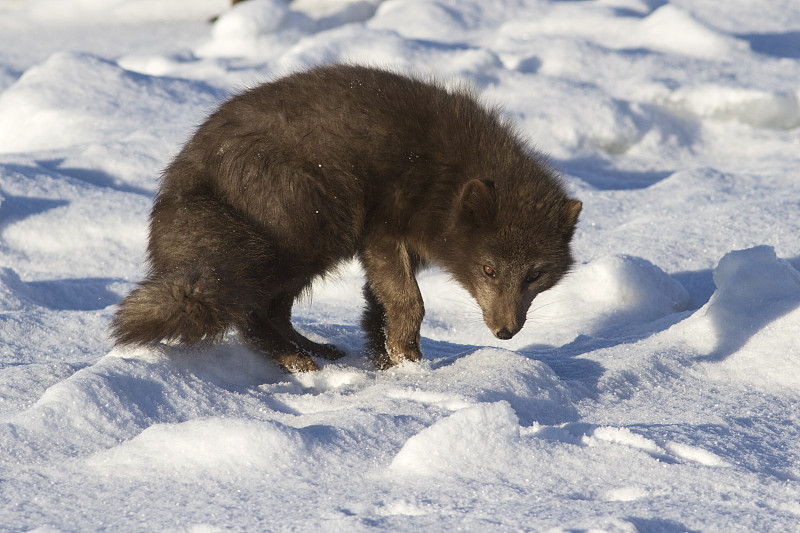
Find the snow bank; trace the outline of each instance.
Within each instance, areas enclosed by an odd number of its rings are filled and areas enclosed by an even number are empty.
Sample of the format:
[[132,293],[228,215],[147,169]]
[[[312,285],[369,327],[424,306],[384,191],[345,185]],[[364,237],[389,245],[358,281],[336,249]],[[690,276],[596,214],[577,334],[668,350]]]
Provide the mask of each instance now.
[[[110,139],[134,140],[139,136],[147,136],[150,140],[182,138],[189,127],[201,117],[221,95],[203,83],[165,78],[154,78],[124,70],[109,60],[86,53],[63,52],[53,54],[47,61],[26,71],[19,80],[0,95],[0,153],[49,150],[90,143],[101,143]],[[152,116],[158,116],[161,131],[152,124]]]
[[[685,9],[671,3],[656,4],[645,2],[613,1],[598,2],[588,5],[567,3],[538,6],[522,17],[506,19],[516,27],[530,34],[542,34],[558,38],[566,34],[575,34],[594,41],[609,49],[628,51],[645,49],[665,53],[707,58],[719,57],[746,48],[745,44],[719,32],[709,25],[695,18]],[[615,12],[628,16],[612,16]]]
[[189,6],[178,3],[166,3],[159,0],[29,0],[27,8],[27,12],[35,19],[50,21],[76,20],[81,22],[87,20],[94,23],[109,19],[116,20],[123,20],[129,23],[149,23],[165,19],[175,20],[188,19],[202,12],[213,13],[226,7],[230,3],[224,0],[194,0]]
[[729,53],[737,48],[742,49],[742,45],[697,20],[681,8],[667,4],[660,7],[652,12],[643,20],[636,33],[634,39],[646,46],[662,52],[669,52],[704,57],[718,57]]
[[313,0],[300,1],[290,4],[282,0],[250,0],[235,5],[223,13],[214,24],[211,34],[211,41],[201,46],[197,52],[202,56],[218,57],[235,56],[257,56],[268,50],[284,49],[305,36],[346,25],[365,21],[372,17],[381,0],[361,0],[357,1],[337,0],[329,2],[320,2]]
[[665,97],[663,103],[676,112],[702,118],[708,118],[718,120],[734,120],[757,127],[789,130],[800,126],[800,100],[797,92],[769,91],[734,88],[722,86],[703,85],[689,89],[675,91]]
[[[124,192],[128,187],[122,182],[107,182],[90,169],[53,170],[35,162],[22,163],[0,163],[0,189],[7,195],[0,207],[2,238],[0,256],[16,265],[14,270],[26,280],[41,281],[67,278],[84,279],[109,284],[108,275],[110,271],[131,275],[140,271],[140,267],[130,268],[127,258],[130,253],[140,254],[146,239],[146,228],[141,223],[150,207],[150,197]],[[76,300],[48,296],[47,292],[62,290],[50,288],[37,292],[36,300],[60,308],[83,307]],[[53,264],[59,264],[63,271],[54,275]],[[56,165],[60,162],[44,162],[45,166]],[[74,290],[65,286],[64,291]]]
[[[257,50],[256,40],[259,36],[273,33],[282,27],[290,12],[287,3],[281,0],[251,0],[234,6],[221,15],[214,25],[212,30],[213,50],[218,55],[227,55],[252,54]],[[207,55],[212,48],[208,46],[205,51]]]
[[506,464],[519,453],[516,444],[520,438],[518,417],[505,401],[465,408],[435,423],[409,439],[390,463],[389,468],[401,475],[411,474],[436,476],[446,475],[479,477],[485,479],[487,475],[503,471]]
[[[423,335],[435,340],[461,344],[476,343],[504,348],[519,349],[532,346],[561,345],[568,343],[580,335],[604,336],[610,333],[632,332],[649,327],[654,322],[687,310],[690,306],[690,295],[679,282],[652,263],[642,258],[624,255],[600,256],[585,264],[579,265],[556,287],[538,296],[534,301],[523,329],[511,341],[498,341],[484,325],[479,312],[467,293],[441,272],[422,275],[420,285],[425,301],[427,317],[423,327]],[[460,324],[441,328],[442,317],[459,309]]]
[[158,424],[150,426],[137,436],[122,445],[91,457],[86,463],[100,474],[111,473],[115,476],[134,477],[168,476],[177,478],[219,476],[224,478],[259,477],[271,474],[277,475],[286,470],[295,470],[309,459],[309,452],[300,432],[277,422],[240,420],[219,418],[207,418],[172,424]]
[[574,335],[583,334],[603,335],[608,331],[621,332],[689,309],[690,296],[681,284],[655,265],[642,258],[623,255],[601,257],[577,268],[559,288],[541,295],[535,303],[534,317],[540,308],[545,316],[555,315],[555,324],[566,320],[575,325],[575,309],[580,309],[579,329],[573,330]]
[[777,258],[773,248],[765,246],[727,253],[712,272],[716,289],[705,304],[695,311],[679,313],[663,321],[652,323],[650,333],[640,337],[641,329],[632,329],[634,335],[624,343],[627,356],[620,359],[620,347],[615,343],[609,348],[592,338],[581,338],[581,344],[589,349],[580,358],[601,363],[607,369],[598,379],[597,388],[607,393],[622,396],[634,394],[636,390],[659,388],[665,381],[691,379],[697,376],[737,388],[761,390],[765,393],[779,389],[797,391],[800,384],[800,356],[793,340],[797,333],[800,302],[800,273],[785,260]]
[[702,354],[702,359],[710,362],[706,366],[709,373],[718,379],[727,379],[767,389],[778,386],[800,390],[800,349],[794,341],[800,332],[800,273],[787,262],[777,257],[773,248],[764,246],[751,249],[731,252],[721,259],[713,274],[717,289],[707,304],[680,328],[687,341]]

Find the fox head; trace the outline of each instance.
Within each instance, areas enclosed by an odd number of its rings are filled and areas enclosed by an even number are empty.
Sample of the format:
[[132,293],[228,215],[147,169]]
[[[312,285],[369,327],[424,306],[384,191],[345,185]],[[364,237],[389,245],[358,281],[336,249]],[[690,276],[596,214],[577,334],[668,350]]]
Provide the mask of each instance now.
[[582,206],[580,201],[568,198],[557,181],[549,178],[538,191],[525,191],[526,187],[500,186],[491,181],[473,179],[464,185],[457,203],[453,230],[459,233],[459,249],[448,262],[447,268],[457,281],[475,298],[481,309],[485,323],[498,339],[509,340],[524,326],[527,313],[535,297],[540,293],[554,286],[570,268],[573,263],[570,244]]

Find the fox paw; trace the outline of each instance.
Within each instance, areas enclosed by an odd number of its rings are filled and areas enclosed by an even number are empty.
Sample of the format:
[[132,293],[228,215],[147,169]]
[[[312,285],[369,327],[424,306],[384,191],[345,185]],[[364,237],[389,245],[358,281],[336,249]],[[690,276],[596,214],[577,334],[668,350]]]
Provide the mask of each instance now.
[[311,356],[305,354],[295,353],[286,353],[282,354],[276,354],[271,357],[287,372],[292,373],[315,371],[319,370],[319,366],[315,362]]
[[388,348],[383,352],[374,357],[376,366],[380,369],[387,369],[407,361],[415,362],[422,359],[422,354],[419,348],[415,346],[402,349],[398,348]]
[[329,360],[336,360],[344,357],[346,353],[332,344],[326,344],[317,344],[314,349],[314,354],[322,358]]

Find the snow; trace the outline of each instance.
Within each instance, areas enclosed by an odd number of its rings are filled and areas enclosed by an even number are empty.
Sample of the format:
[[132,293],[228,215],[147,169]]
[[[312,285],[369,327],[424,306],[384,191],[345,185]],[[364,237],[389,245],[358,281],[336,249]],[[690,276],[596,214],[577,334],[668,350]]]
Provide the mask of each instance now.
[[[800,190],[796,185],[800,163],[800,4],[794,1],[634,0],[249,0],[231,8],[225,0],[159,2],[152,0],[0,0],[0,530],[12,532],[133,531],[609,531],[613,532],[796,531],[800,518]],[[346,264],[295,308],[296,327],[315,340],[335,343],[348,355],[314,373],[288,375],[231,336],[204,351],[171,346],[113,349],[106,330],[115,305],[142,275],[149,208],[162,170],[200,121],[226,96],[256,83],[330,60],[361,62],[475,86],[487,103],[496,104],[548,155],[584,208],[574,242],[577,265],[561,284],[536,299],[523,332],[507,343],[493,338],[468,294],[436,268],[419,275],[427,312],[422,331],[423,361],[377,372],[363,356],[359,321],[363,276],[356,264]]]

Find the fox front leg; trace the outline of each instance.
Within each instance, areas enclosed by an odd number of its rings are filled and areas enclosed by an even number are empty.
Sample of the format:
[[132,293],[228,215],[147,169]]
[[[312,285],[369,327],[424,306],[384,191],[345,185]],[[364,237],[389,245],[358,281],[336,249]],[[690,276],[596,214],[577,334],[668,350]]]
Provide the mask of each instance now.
[[367,282],[364,291],[367,305],[362,322],[367,334],[369,350],[378,368],[388,368],[406,361],[416,361],[421,359],[422,355],[420,347],[420,329],[424,313],[424,307],[421,294],[415,278],[415,273],[418,263],[405,247],[394,238],[383,237],[368,240],[361,257],[366,272]]

